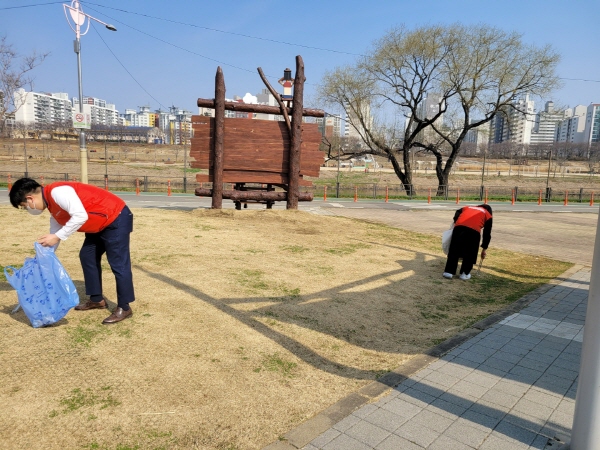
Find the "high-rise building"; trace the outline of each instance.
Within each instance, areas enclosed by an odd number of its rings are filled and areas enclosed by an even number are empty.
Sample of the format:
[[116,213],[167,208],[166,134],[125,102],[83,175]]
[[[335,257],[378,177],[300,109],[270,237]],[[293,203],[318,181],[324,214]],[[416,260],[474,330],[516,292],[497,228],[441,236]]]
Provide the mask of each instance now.
[[600,104],[596,104],[592,103],[587,108],[586,116],[585,133],[585,142],[589,145],[595,143],[600,142]]
[[539,112],[535,116],[535,121],[530,138],[530,144],[543,144],[556,142],[558,139],[561,121],[565,119],[565,110],[556,111],[554,108],[554,103],[551,101],[547,101],[544,110]]
[[490,143],[496,143],[509,142],[517,144],[529,144],[531,140],[531,135],[535,121],[534,101],[530,100],[528,94],[524,98],[519,100],[514,103],[512,107],[508,107],[498,113],[491,122],[490,127]]
[[44,93],[28,92],[23,89],[19,89],[14,92],[15,116],[15,122],[19,122],[42,128],[51,128],[62,125],[72,120],[72,106],[67,93]]
[[346,114],[344,121],[344,136],[347,138],[354,138],[362,141],[361,136],[365,136],[365,128],[372,129],[373,123],[373,118],[371,114],[371,109],[369,103],[364,105],[360,105],[360,114],[364,122],[364,127],[357,114],[352,111],[351,108],[347,108],[348,112]]
[[[89,114],[91,118],[91,124],[93,125],[114,126],[120,123],[118,110],[116,110],[115,105],[108,103],[104,100],[92,97],[83,97],[83,114]],[[79,99],[75,96],[72,100],[73,110],[77,112],[79,111]]]
[[579,105],[574,108],[565,109],[565,118],[558,124],[557,139],[558,142],[563,142],[577,144],[586,142],[585,139],[586,121],[587,107],[583,105]]
[[339,137],[341,132],[341,117],[337,116],[327,115],[326,117],[320,118],[316,118],[315,122],[316,122],[322,135],[328,138]]

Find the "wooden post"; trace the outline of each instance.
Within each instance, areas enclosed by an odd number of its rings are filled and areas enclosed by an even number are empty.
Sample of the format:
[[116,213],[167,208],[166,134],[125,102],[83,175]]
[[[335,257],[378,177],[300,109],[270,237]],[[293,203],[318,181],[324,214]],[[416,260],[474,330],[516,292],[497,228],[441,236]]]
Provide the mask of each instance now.
[[427,203],[430,204],[431,202],[431,188],[429,188],[428,194],[428,198]]
[[590,206],[593,206],[594,204],[594,193],[592,190],[590,202]]
[[515,203],[515,194],[514,190],[515,189],[511,190],[511,204],[514,205]]
[[385,202],[387,203],[389,200],[389,189],[387,185],[386,187],[386,191]]
[[542,202],[542,191],[540,188],[539,193],[538,202],[538,206],[541,206]]
[[460,198],[460,189],[457,189],[456,204],[459,204]]
[[488,204],[488,189],[485,189],[485,193],[484,204]]
[[300,166],[302,133],[303,92],[305,79],[304,72],[304,64],[301,56],[299,54],[296,58],[296,71],[293,89],[292,122],[292,127],[289,158],[289,166],[288,175],[289,179],[287,205],[287,209],[298,209],[298,205]]
[[223,175],[223,155],[224,137],[225,99],[225,85],[223,71],[219,65],[215,79],[215,119],[214,124],[215,126],[213,138],[213,170],[212,209],[222,209]]
[[173,195],[171,193],[171,184],[169,179],[168,182],[168,196],[169,196]]
[[139,180],[139,178],[136,178],[136,195],[140,195]]
[[324,192],[323,201],[327,201],[327,185],[325,185],[324,188]]
[[564,206],[567,206],[568,204],[568,192],[566,189],[565,193],[564,202]]

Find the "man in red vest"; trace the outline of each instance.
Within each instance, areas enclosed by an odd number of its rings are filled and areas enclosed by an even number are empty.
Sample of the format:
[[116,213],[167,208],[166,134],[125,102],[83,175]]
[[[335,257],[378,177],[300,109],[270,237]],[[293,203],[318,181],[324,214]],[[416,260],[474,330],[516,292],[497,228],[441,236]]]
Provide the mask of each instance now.
[[85,280],[86,294],[90,296],[88,301],[75,307],[76,310],[104,309],[108,307],[102,291],[101,257],[105,252],[116,281],[118,307],[104,320],[102,324],[113,324],[132,316],[132,311],[129,304],[135,300],[130,259],[130,234],[133,229],[133,215],[122,199],[107,191],[91,185],[75,182],[56,182],[43,187],[32,178],[22,178],[15,181],[9,194],[11,204],[16,208],[26,209],[32,215],[41,214],[46,208],[50,213],[50,233],[39,238],[37,242],[46,247],[54,247],[77,231],[85,233],[84,243],[80,251],[80,259]]
[[462,258],[462,261],[459,278],[465,281],[471,278],[470,273],[477,259],[479,245],[481,238],[481,232],[483,229],[483,240],[481,244],[482,249],[481,254],[481,260],[485,259],[488,246],[491,239],[492,221],[492,208],[486,204],[475,206],[466,206],[456,211],[454,218],[454,225],[451,242],[443,277],[450,279],[456,274],[459,259]]

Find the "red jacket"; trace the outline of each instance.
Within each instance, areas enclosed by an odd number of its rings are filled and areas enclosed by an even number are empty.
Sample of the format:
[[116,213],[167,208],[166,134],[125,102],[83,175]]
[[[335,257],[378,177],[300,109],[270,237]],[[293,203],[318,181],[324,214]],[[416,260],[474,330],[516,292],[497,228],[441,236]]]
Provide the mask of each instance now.
[[455,223],[455,226],[465,226],[479,232],[484,228],[486,221],[492,218],[492,214],[491,214],[485,209],[481,207],[473,206],[468,206],[463,208]]
[[43,187],[43,194],[44,200],[50,213],[59,224],[64,226],[67,223],[71,216],[56,203],[51,195],[53,189],[60,186],[71,186],[79,197],[88,215],[88,220],[77,230],[81,232],[92,233],[100,232],[115,220],[125,205],[124,201],[115,195],[103,189],[87,184],[76,182],[56,182]]

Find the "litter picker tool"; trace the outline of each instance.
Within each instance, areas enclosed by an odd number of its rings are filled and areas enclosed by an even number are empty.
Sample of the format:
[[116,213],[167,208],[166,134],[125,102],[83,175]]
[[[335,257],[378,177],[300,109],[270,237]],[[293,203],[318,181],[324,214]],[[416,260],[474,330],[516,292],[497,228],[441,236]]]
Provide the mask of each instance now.
[[478,267],[476,275],[479,276],[481,267],[483,262],[483,259],[481,259]]

